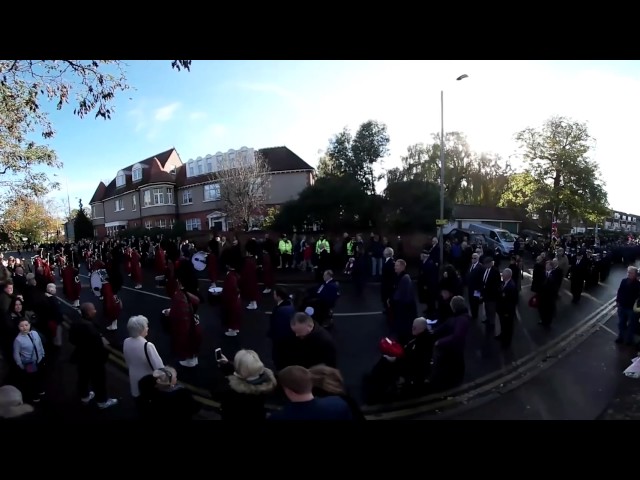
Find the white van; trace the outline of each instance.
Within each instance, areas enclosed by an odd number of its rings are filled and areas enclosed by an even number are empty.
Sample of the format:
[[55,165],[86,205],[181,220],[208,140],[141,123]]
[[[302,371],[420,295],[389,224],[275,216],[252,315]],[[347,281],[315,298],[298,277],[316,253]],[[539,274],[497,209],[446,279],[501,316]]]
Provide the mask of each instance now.
[[487,224],[470,224],[467,229],[472,232],[482,234],[486,237],[488,245],[491,249],[493,251],[502,256],[509,256],[513,251],[516,239],[509,231]]

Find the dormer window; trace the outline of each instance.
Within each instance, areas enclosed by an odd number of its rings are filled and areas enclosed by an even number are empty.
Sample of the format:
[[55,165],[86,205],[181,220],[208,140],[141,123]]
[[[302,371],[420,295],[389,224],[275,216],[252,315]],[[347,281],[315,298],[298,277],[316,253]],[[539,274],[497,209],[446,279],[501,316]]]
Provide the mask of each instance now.
[[123,171],[119,171],[116,177],[116,187],[121,187],[125,185],[126,181],[125,175]]
[[138,165],[132,169],[132,181],[135,182],[142,180],[142,167]]

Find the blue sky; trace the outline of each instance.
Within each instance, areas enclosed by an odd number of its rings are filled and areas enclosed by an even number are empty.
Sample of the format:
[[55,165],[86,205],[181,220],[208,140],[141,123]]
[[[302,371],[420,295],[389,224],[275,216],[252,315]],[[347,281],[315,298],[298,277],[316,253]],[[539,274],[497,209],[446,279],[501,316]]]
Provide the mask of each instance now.
[[[100,180],[110,181],[119,169],[175,146],[183,160],[243,146],[257,148],[286,145],[313,166],[332,135],[347,126],[353,129],[370,118],[388,124],[392,150],[383,167],[395,167],[410,144],[427,141],[440,127],[439,91],[445,89],[445,131],[459,130],[468,134],[473,149],[500,153],[505,158],[515,155],[514,132],[529,126],[540,126],[545,119],[556,114],[587,122],[598,146],[591,156],[600,163],[613,208],[640,214],[634,193],[639,172],[635,139],[640,126],[640,62],[532,61],[194,61],[190,72],[171,70],[169,61],[131,61],[127,70],[130,83],[136,89],[119,95],[111,121],[74,118],[71,107],[51,114],[58,134],[50,143],[66,166],[59,174],[68,181],[72,207],[80,196],[86,205]],[[65,180],[56,197],[66,197]],[[470,76],[462,82],[454,81],[463,72]],[[510,157],[517,165],[517,156]]]

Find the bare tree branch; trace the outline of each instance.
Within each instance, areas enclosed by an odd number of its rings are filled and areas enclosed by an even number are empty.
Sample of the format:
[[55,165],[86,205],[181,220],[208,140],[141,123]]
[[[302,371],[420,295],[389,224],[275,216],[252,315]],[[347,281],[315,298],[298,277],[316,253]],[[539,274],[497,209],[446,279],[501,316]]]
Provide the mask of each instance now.
[[270,170],[264,157],[257,151],[254,155],[241,151],[237,151],[230,154],[225,154],[222,159],[217,161],[216,170],[209,178],[220,185],[220,198],[224,210],[228,218],[236,225],[242,226],[243,230],[249,230],[258,218],[265,216],[270,186]]

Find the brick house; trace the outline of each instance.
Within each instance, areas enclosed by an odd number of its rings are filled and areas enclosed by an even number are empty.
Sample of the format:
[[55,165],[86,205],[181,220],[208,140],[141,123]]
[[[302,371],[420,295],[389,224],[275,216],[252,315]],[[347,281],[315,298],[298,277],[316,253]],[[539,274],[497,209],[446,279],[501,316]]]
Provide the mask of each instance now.
[[[244,148],[196,158],[183,163],[176,149],[171,149],[140,161],[118,171],[115,178],[107,185],[100,182],[90,202],[95,237],[103,237],[128,228],[171,228],[177,220],[185,221],[188,230],[208,230],[212,228],[225,232],[231,228],[220,200],[220,185],[213,179],[218,161],[238,154],[249,159],[256,155],[254,149]],[[297,197],[302,190],[314,182],[314,168],[285,146],[262,149],[258,151],[265,160],[271,174],[267,206],[276,206]]]

